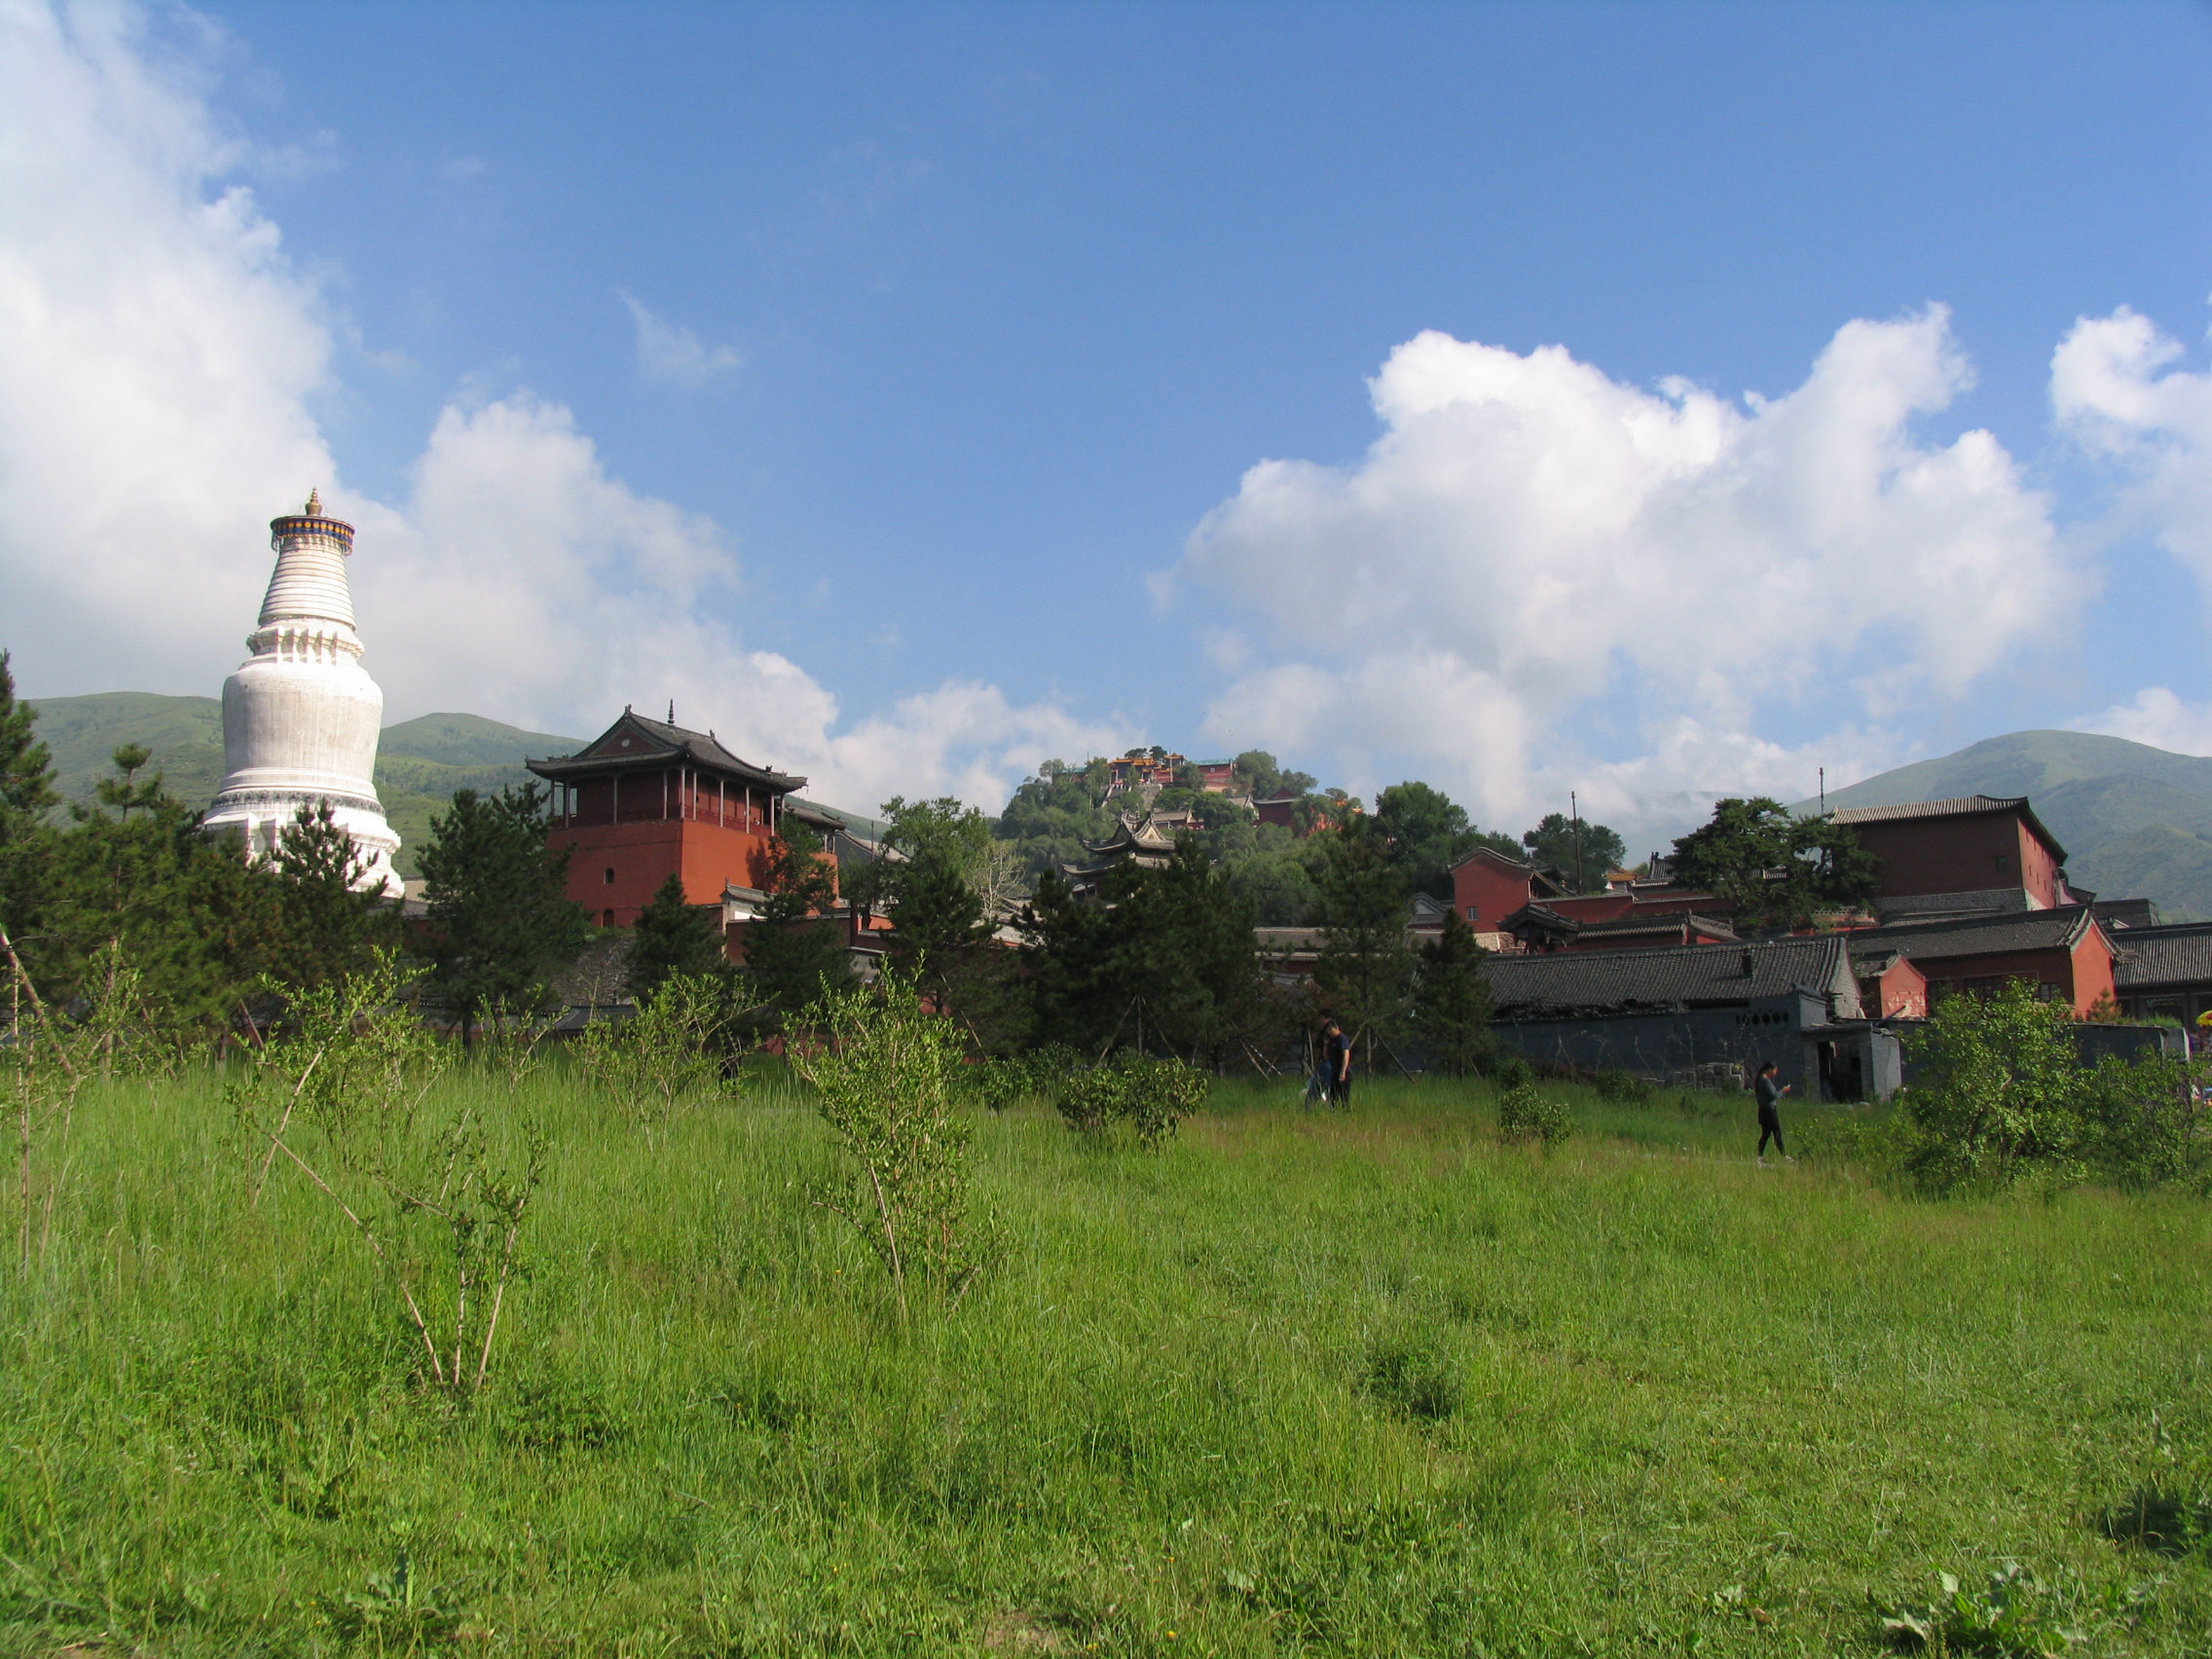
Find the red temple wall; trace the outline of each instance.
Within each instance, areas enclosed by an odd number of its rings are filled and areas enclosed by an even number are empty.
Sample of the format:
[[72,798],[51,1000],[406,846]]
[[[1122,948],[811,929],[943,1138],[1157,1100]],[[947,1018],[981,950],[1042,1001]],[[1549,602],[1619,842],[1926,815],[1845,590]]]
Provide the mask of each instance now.
[[1885,898],[2023,887],[2045,907],[2058,903],[2055,860],[2017,814],[1990,814],[1949,819],[1898,820],[1854,826],[1862,848],[1879,858],[1877,892]]

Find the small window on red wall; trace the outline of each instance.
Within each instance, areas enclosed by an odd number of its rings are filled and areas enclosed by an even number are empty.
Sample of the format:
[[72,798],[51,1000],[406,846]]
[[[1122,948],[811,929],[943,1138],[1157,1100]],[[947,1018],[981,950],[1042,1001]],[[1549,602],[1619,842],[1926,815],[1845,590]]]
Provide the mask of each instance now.
[[615,870],[611,867],[607,867],[604,872],[604,885],[614,885],[615,877]]
[[613,928],[615,920],[615,911],[611,908],[603,910],[602,923],[603,928]]

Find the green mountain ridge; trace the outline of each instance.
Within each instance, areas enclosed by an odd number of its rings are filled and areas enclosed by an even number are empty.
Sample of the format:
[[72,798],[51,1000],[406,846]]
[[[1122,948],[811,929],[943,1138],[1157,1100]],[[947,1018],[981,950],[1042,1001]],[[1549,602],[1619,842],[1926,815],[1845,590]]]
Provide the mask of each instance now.
[[[172,794],[203,807],[219,790],[225,767],[220,701],[214,698],[117,692],[33,701],[40,715],[35,731],[53,755],[58,791],[69,801],[90,802],[98,780],[110,774],[112,751],[128,743],[140,743],[154,755],[149,768],[162,772]],[[374,780],[387,816],[404,843],[395,865],[406,877],[416,873],[412,854],[428,836],[431,821],[462,787],[488,793],[531,779],[523,760],[575,752],[586,740],[524,730],[475,715],[437,712],[383,729]]]
[[2070,878],[2104,898],[2150,897],[2167,920],[2212,915],[2212,758],[2182,755],[2103,734],[2036,729],[1985,740],[1951,755],[1894,769],[1826,794],[1831,809],[1911,803],[1976,794],[2029,797],[2036,814],[2067,849]]

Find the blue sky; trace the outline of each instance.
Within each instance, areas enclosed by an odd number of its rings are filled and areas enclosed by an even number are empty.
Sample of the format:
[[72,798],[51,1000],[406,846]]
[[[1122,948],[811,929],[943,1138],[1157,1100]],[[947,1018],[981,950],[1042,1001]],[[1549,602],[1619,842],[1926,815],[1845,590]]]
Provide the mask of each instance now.
[[[2212,745],[2205,641],[2212,420],[2203,361],[2212,258],[2212,13],[2180,6],[219,6],[63,13],[10,0],[18,116],[48,152],[15,165],[17,291],[0,473],[112,481],[176,524],[178,552],[117,583],[133,532],[77,505],[0,500],[0,629],[29,691],[215,690],[267,571],[256,525],[319,481],[360,517],[363,629],[393,718],[456,705],[553,730],[593,728],[623,700],[664,701],[854,797],[949,788],[988,801],[1044,755],[1159,740],[1195,752],[1263,745],[1356,790],[1425,775],[1509,830],[1576,786],[1618,823],[1673,833],[1717,792],[1794,792],[2021,726],[2086,723],[2198,751]],[[73,282],[66,246],[146,251],[146,272]],[[210,346],[193,365],[158,328],[118,343],[116,316],[166,316]],[[1411,400],[1380,420],[1369,383],[1390,361]],[[1606,446],[1673,419],[1679,427],[1627,461]],[[57,378],[85,387],[57,414],[37,393]],[[2079,372],[2059,392],[2053,353],[2072,339]]]

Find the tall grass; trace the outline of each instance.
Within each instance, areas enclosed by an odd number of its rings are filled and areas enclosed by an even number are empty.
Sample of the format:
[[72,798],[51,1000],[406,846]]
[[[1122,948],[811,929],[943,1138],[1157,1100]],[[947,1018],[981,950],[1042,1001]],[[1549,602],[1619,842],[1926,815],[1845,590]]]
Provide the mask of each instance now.
[[1301,1111],[1292,1088],[1227,1087],[1157,1155],[1074,1136],[1042,1106],[977,1124],[978,1200],[1006,1221],[1014,1249],[953,1316],[900,1325],[880,1269],[805,1193],[835,1166],[808,1103],[774,1075],[647,1135],[560,1072],[509,1087],[487,1072],[450,1083],[533,1114],[556,1141],[491,1388],[467,1403],[418,1386],[411,1330],[328,1200],[281,1173],[256,1212],[217,1079],[115,1086],[88,1098],[53,1249],[0,1299],[0,1646],[47,1655],[72,1641],[165,1654],[455,1651],[614,1654],[1842,1652],[1879,1646],[1883,1608],[1930,1601],[1936,1576],[2024,1563],[2094,1651],[2199,1654],[2212,1620],[2212,1562],[2111,1542],[2097,1518],[2144,1489],[2197,1491],[2207,1471],[2209,1211],[2197,1201],[2103,1194],[1940,1206],[1893,1197],[1843,1165],[1753,1166],[1747,1109],[1697,1096],[1613,1106],[1570,1090],[1578,1133],[1552,1153],[1498,1145],[1484,1085],[1375,1084],[1348,1114]]

